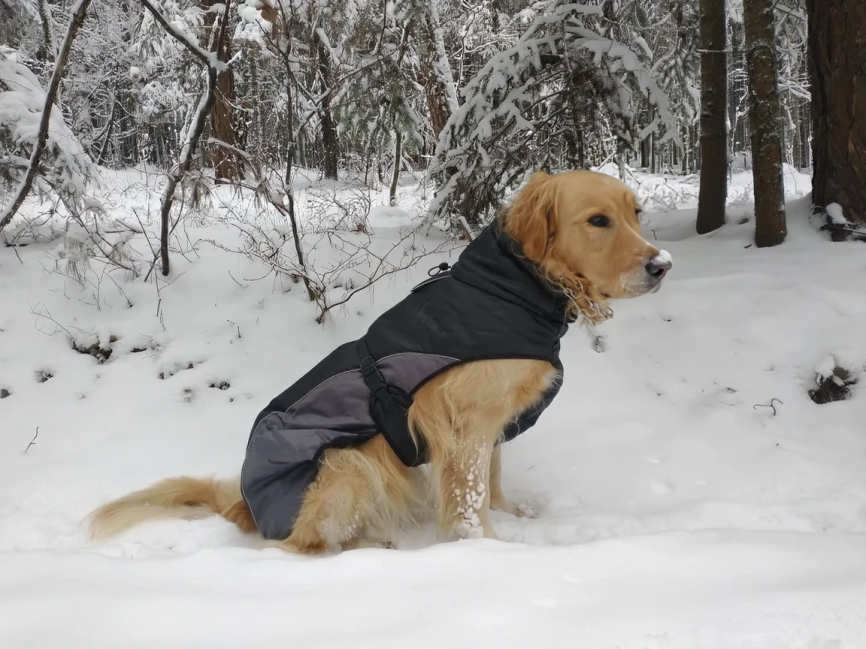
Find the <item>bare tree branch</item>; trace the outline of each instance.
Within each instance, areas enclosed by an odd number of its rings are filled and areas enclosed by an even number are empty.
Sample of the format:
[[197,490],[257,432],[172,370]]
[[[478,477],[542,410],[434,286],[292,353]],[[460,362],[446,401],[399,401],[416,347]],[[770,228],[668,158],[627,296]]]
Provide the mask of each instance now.
[[[174,196],[178,185],[190,168],[208,117],[215,103],[217,79],[224,66],[216,56],[212,57],[180,32],[174,29],[148,0],[140,0],[167,32],[186,46],[188,50],[204,62],[207,67],[207,79],[205,89],[200,99],[194,116],[189,128],[177,163],[170,172],[161,208],[160,256],[163,276],[167,276],[170,272],[169,253],[169,239],[174,228],[170,227],[171,221],[171,212],[174,202]],[[215,51],[219,51],[221,45],[226,36],[231,0],[225,3]]]

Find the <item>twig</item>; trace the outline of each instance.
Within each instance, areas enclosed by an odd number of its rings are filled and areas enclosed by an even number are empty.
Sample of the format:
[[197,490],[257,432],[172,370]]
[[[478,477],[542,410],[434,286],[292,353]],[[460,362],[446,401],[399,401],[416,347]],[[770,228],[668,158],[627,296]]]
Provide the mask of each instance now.
[[133,308],[133,304],[125,292],[113,277],[112,277],[110,272],[104,274],[114,283],[116,287],[123,297],[127,302],[129,308]]
[[464,215],[459,213],[458,217],[459,221],[463,227],[469,237],[470,241],[476,239],[472,232],[470,227]]
[[243,289],[247,289],[249,285],[244,285],[239,282],[236,278],[234,278],[230,271],[227,271],[232,280],[239,286]]
[[315,319],[318,324],[322,324],[328,312],[334,308],[346,303],[357,293],[370,287],[382,278],[407,269],[415,265],[423,258],[439,251],[445,244],[441,244],[431,251],[415,255],[406,263],[396,266],[389,264],[390,268],[382,269],[390,253],[406,241],[414,234],[414,230],[397,241],[382,257],[375,255],[371,250],[366,249],[367,254],[380,261],[373,270],[366,283],[350,291],[340,300],[330,304],[322,303],[319,316]]
[[753,407],[755,410],[760,407],[763,408],[772,408],[773,412],[773,416],[777,416],[777,411],[774,402],[778,402],[780,405],[784,405],[782,401],[776,398],[772,398],[769,404],[755,404]]
[[35,445],[36,441],[38,437],[39,429],[38,425],[34,436],[26,448],[24,452],[25,455],[29,450],[31,446]]
[[17,246],[13,244],[10,244],[8,241],[4,243],[6,247],[11,247],[15,253],[20,263],[22,264],[24,263],[20,256],[20,255],[17,249]]
[[[34,315],[48,320],[64,331],[72,342],[75,343],[75,338],[69,330],[52,317],[48,309],[43,307],[44,309],[44,313],[40,313],[33,308],[31,308],[30,313]],[[85,335],[92,335],[92,332],[88,332],[77,327],[71,327],[76,329],[81,333]],[[50,333],[45,335],[53,335],[57,333],[57,331]],[[40,329],[39,330],[42,334],[46,333]]]

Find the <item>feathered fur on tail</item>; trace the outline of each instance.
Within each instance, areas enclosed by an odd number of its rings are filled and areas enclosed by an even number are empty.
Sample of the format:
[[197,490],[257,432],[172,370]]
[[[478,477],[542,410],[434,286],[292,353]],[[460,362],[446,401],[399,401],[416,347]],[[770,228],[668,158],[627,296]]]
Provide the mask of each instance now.
[[255,531],[256,527],[250,511],[241,496],[239,479],[226,480],[182,476],[163,480],[145,489],[134,492],[100,507],[89,515],[91,536],[95,539],[102,539],[115,535],[141,523],[158,519],[171,518],[198,519],[217,514],[234,523],[245,533]]

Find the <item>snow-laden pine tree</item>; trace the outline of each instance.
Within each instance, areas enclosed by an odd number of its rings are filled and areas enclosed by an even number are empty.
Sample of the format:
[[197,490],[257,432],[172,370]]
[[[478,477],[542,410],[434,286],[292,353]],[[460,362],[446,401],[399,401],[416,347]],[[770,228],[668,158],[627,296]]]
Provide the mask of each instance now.
[[382,160],[391,160],[392,171],[401,167],[405,156],[412,156],[420,152],[425,143],[432,140],[433,132],[427,108],[428,96],[420,80],[421,57],[418,42],[410,37],[413,29],[421,29],[417,6],[411,2],[371,3],[368,13],[356,23],[356,30],[346,39],[342,68],[343,81],[335,96],[335,114],[340,125],[340,133],[360,155],[360,164],[367,182],[372,172],[376,172],[380,183],[386,180]]
[[452,115],[438,142],[435,172],[441,185],[430,206],[434,220],[459,215],[476,224],[486,221],[504,194],[534,169],[577,167],[578,147],[568,137],[607,134],[615,138],[617,151],[635,150],[635,143],[646,137],[647,132],[638,132],[639,114],[646,103],[653,107],[654,117],[645,128],[658,133],[658,146],[679,138],[678,125],[668,97],[647,64],[648,55],[643,47],[633,48],[612,38],[612,30],[598,28],[611,22],[600,6],[572,4],[551,0],[524,12],[528,24],[515,44],[493,56],[463,88],[460,109]]
[[[36,75],[13,53],[0,51],[0,174],[11,186],[19,182],[28,168],[33,149],[36,145],[46,97],[46,92]],[[82,197],[93,172],[93,167],[83,145],[64,119],[63,113],[55,103],[50,114],[46,144],[36,181],[36,189],[45,192],[56,192],[64,201],[72,205]]]
[[36,75],[19,60],[15,52],[0,52],[0,142],[9,153],[9,159],[5,166],[10,172],[10,180],[17,186],[11,191],[8,204],[0,208],[0,232],[10,223],[35,184],[50,187],[64,203],[71,217],[80,218],[85,186],[91,171],[90,162],[74,133],[69,129],[57,104],[58,91],[76,37],[85,19],[91,0],[77,0],[71,8],[61,44],[56,53],[50,79],[44,92]]

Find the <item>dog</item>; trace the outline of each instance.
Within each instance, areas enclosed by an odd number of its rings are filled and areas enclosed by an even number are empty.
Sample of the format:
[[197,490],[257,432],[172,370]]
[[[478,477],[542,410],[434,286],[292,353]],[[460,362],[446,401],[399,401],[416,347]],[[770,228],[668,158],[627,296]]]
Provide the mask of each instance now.
[[[502,488],[501,443],[530,426],[557,391],[562,369],[558,362],[559,337],[573,320],[595,324],[613,316],[608,302],[656,292],[672,265],[670,255],[646,241],[640,233],[638,201],[627,185],[607,175],[581,170],[552,174],[536,172],[497,217],[490,230],[469,245],[453,268],[454,276],[438,284],[446,296],[474,281],[478,271],[460,276],[457,267],[474,256],[510,315],[481,323],[486,330],[501,320],[511,339],[539,338],[537,331],[525,329],[542,321],[553,333],[540,339],[542,348],[550,342],[551,353],[523,353],[520,347],[465,362],[438,354],[447,360],[409,386],[401,402],[390,390],[383,354],[356,371],[360,356],[351,358],[352,372],[338,366],[304,395],[315,392],[337,377],[355,377],[355,383],[329,392],[332,398],[360,388],[385,410],[404,402],[403,421],[420,460],[407,459],[381,415],[348,444],[343,436],[304,457],[303,466],[308,478],[292,493],[274,494],[274,475],[255,478],[255,441],[265,434],[269,454],[286,439],[284,427],[301,416],[296,395],[263,412],[254,427],[241,479],[171,478],[102,506],[89,516],[92,539],[106,538],[145,521],[169,517],[195,518],[218,514],[248,533],[257,533],[273,545],[296,553],[317,554],[368,546],[392,547],[396,532],[418,525],[435,511],[440,538],[498,538],[490,519],[491,509],[522,517],[530,512],[507,499]],[[464,314],[450,304],[449,319],[469,331],[480,314],[467,301]],[[436,277],[431,288],[423,288],[406,299],[425,306],[437,293]],[[275,527],[267,521],[291,502],[296,503],[291,517],[279,516]],[[408,326],[397,333],[411,342],[415,328]],[[280,466],[281,460],[267,455],[261,466]],[[521,297],[505,268],[520,280]],[[498,334],[494,331],[483,344],[495,344]],[[360,387],[361,372],[369,389]],[[557,325],[560,309],[565,325]],[[258,495],[261,483],[270,485]],[[535,307],[549,305],[549,313]]]

